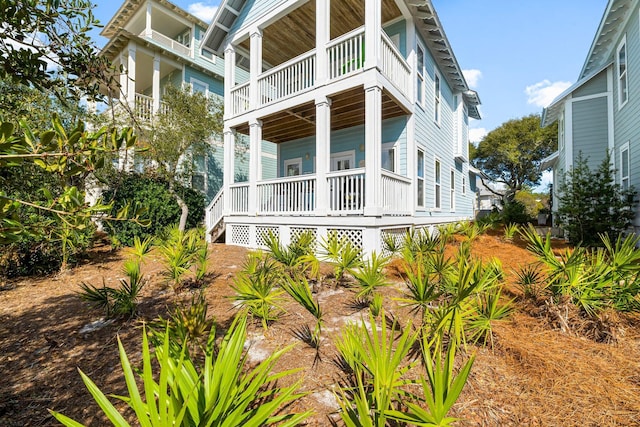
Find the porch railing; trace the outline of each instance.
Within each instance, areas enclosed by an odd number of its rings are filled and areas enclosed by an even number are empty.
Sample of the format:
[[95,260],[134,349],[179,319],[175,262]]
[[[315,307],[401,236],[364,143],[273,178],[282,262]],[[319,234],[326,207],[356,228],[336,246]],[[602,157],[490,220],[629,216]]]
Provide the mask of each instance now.
[[207,207],[205,211],[206,228],[207,232],[211,232],[211,231],[218,223],[223,217],[224,201],[224,193],[222,188],[216,195],[211,202]]
[[411,188],[411,180],[405,177],[383,170],[381,176],[382,205],[383,215],[398,216],[411,215],[411,203],[412,199]]
[[173,50],[186,56],[191,56],[191,50],[190,48],[175,40],[174,40],[167,36],[154,30],[151,30],[151,35],[149,38],[145,30],[139,35],[142,37],[146,37],[159,43]]
[[134,99],[134,113],[136,118],[142,120],[146,122],[150,122],[154,114],[153,109],[153,98],[142,94],[136,93]]
[[405,96],[408,96],[411,79],[411,68],[402,55],[387,35],[386,35],[383,30],[381,40],[381,70],[384,75],[402,91]]
[[259,213],[268,214],[294,214],[299,215],[312,214],[315,209],[316,203],[316,180],[315,176],[301,176],[293,178],[284,178],[260,182],[257,186],[258,198],[258,207]]
[[262,105],[297,94],[307,89],[311,88],[315,85],[316,71],[316,58],[315,51],[311,51],[299,56],[264,73],[258,80],[260,95],[260,105]]
[[360,168],[343,171],[327,173],[327,177],[329,192],[329,209],[331,214],[362,214],[364,209],[365,199],[365,174],[363,168]]
[[327,51],[329,63],[329,79],[334,79],[351,73],[364,67],[365,53],[364,39],[365,41],[364,27],[360,27],[330,42],[327,47]]
[[242,213],[247,213],[249,209],[249,184],[245,183],[240,184],[234,184],[230,186],[231,194],[231,209],[233,214]]
[[232,89],[230,94],[231,98],[231,107],[233,115],[238,115],[243,113],[249,110],[250,82],[245,83],[237,86]]

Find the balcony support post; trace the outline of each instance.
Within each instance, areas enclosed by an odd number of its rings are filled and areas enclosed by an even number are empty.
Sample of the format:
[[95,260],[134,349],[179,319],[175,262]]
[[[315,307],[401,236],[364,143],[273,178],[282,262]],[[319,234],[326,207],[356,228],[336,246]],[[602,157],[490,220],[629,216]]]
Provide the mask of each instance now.
[[257,197],[257,183],[261,176],[261,153],[262,131],[262,122],[256,119],[249,122],[250,141],[249,154],[249,169],[248,210],[248,215],[256,215],[258,210]]
[[152,88],[153,106],[153,115],[157,114],[160,108],[160,56],[156,53],[154,54],[153,67]]
[[368,216],[381,216],[381,184],[382,130],[382,89],[378,84],[374,84],[365,88],[365,197],[364,214]]
[[224,53],[225,65],[225,73],[224,96],[224,118],[230,117],[232,114],[232,104],[233,106],[231,91],[235,85],[236,54],[233,45],[229,44],[225,49]]
[[379,0],[365,0],[365,61],[364,68],[367,69],[375,68],[379,62],[381,41],[382,13],[382,2]]
[[151,38],[152,38],[152,2],[149,0],[147,0],[146,5],[145,26],[145,33],[146,37]]
[[127,100],[129,104],[130,108],[135,108],[134,104],[135,100],[136,80],[136,47],[135,43],[130,42],[128,46],[128,57],[127,74],[128,78],[127,83]]
[[256,28],[251,31],[250,38],[250,98],[249,103],[251,111],[255,109],[259,106],[259,95],[258,79],[262,71],[262,31],[258,28]]
[[323,1],[316,2],[316,84],[321,85],[325,83],[328,78],[329,64],[328,54],[326,46],[330,40],[330,22],[331,18],[330,13],[330,8],[331,0],[325,0]]
[[223,134],[224,144],[224,155],[223,178],[224,200],[224,206],[223,211],[225,216],[230,214],[232,209],[232,196],[230,187],[234,182],[235,158],[235,141],[236,135],[234,130],[229,129],[225,129]]
[[330,112],[331,102],[329,98],[323,97],[316,100],[316,192],[316,202],[315,209],[317,215],[323,216],[328,212],[329,198],[329,188],[326,177],[330,169],[331,133],[331,123]]

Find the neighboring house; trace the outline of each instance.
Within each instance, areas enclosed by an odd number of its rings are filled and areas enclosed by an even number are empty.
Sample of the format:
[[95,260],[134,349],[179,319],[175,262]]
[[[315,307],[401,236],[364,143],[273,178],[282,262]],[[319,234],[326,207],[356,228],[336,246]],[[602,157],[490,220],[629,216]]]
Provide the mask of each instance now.
[[[637,0],[609,0],[577,82],[553,101],[543,112],[541,125],[546,126],[558,121],[558,151],[544,160],[541,165],[542,169],[553,168],[554,200],[558,200],[557,193],[563,174],[571,169],[579,154],[588,159],[589,168],[594,169],[605,159],[608,150],[613,166],[617,169],[616,180],[624,187],[634,186],[640,189],[640,12]],[[557,212],[558,204],[554,203],[553,210]],[[635,226],[639,225],[637,218]]]
[[[119,102],[128,105],[140,125],[144,126],[153,120],[154,115],[163,107],[162,96],[167,85],[181,86],[188,85],[195,91],[200,91],[210,96],[224,96],[224,61],[203,47],[201,41],[209,25],[166,0],[126,0],[104,28],[100,35],[110,39],[100,52],[123,70],[120,79],[120,90],[116,93],[107,93],[115,102],[117,110]],[[195,159],[196,172],[192,178],[192,185],[204,193],[208,203],[222,186],[223,142],[211,140],[211,151],[206,156]],[[247,176],[247,163],[238,162],[235,174]]]
[[[469,178],[468,145],[468,117],[479,119],[479,97],[467,85],[431,1],[384,0],[222,0],[201,46],[225,57],[225,111],[224,138],[225,166],[236,164],[235,148],[240,141],[249,138],[249,181],[237,183],[229,167],[225,169],[223,189],[207,209],[207,229],[214,239],[225,230],[227,243],[251,247],[263,246],[265,236],[272,231],[285,245],[302,232],[311,231],[319,241],[333,231],[369,253],[382,248],[382,239],[388,235],[399,238],[410,228],[473,218],[474,196]],[[253,155],[269,146],[276,156]]]
[[505,193],[503,184],[498,184],[492,181],[488,176],[478,169],[472,166],[469,166],[469,173],[472,185],[472,191],[475,191],[476,199],[474,205],[474,217],[478,218],[486,215],[496,210],[502,210],[502,199]]

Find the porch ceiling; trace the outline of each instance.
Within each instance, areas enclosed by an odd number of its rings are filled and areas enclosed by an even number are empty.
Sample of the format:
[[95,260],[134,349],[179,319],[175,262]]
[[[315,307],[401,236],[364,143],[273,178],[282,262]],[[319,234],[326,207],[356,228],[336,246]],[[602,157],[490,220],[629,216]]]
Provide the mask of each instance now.
[[[271,66],[276,66],[313,49],[315,45],[315,26],[316,1],[325,1],[323,0],[311,0],[294,10],[271,25],[263,29],[263,61]],[[330,38],[334,39],[364,25],[364,0],[331,1],[331,25]],[[382,22],[387,22],[399,17],[401,13],[394,0],[382,0]],[[246,39],[239,45],[244,49],[250,52],[250,39]]]
[[[262,118],[263,126],[263,139],[276,143],[280,143],[312,136],[316,134],[316,110],[315,103],[311,102]],[[331,130],[334,131],[364,124],[365,116],[365,96],[363,88],[356,88],[331,96]],[[387,92],[383,90],[382,99],[382,116],[383,120],[408,114]],[[237,132],[248,135],[249,131],[248,123],[236,128]]]

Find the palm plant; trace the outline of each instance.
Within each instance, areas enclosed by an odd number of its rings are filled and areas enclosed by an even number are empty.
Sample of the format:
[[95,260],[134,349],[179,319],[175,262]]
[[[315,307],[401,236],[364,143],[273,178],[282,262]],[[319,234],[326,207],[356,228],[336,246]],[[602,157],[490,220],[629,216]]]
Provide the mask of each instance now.
[[407,269],[406,273],[407,277],[406,281],[407,291],[402,297],[397,299],[405,306],[410,307],[412,312],[416,312],[420,314],[423,324],[427,318],[427,314],[432,307],[432,303],[440,297],[442,293],[437,283],[431,279],[430,271],[421,264],[417,264],[414,269]]
[[142,240],[141,240],[139,236],[134,236],[134,245],[132,248],[128,248],[128,252],[135,258],[142,262],[150,252],[153,246],[153,237],[148,237]]
[[519,225],[515,223],[511,223],[504,226],[504,240],[508,241],[512,241],[519,230]]
[[543,276],[538,266],[532,264],[528,264],[519,268],[519,269],[515,271],[516,279],[516,284],[523,294],[525,298],[531,298],[535,299],[540,295]]
[[480,342],[485,343],[489,342],[493,348],[493,325],[509,315],[513,309],[511,300],[500,304],[500,300],[502,289],[500,286],[495,286],[478,294],[472,306],[470,317],[467,324],[467,329],[469,333],[469,340],[474,343]]
[[299,277],[293,278],[287,275],[281,286],[289,295],[313,316],[316,320],[316,324],[312,333],[309,328],[309,334],[305,332],[298,335],[305,337],[308,335],[309,341],[315,348],[319,347],[320,334],[321,334],[323,318],[323,312],[317,300],[313,298],[308,282],[305,277]]
[[356,295],[357,298],[365,298],[369,299],[376,290],[381,287],[387,286],[390,284],[386,276],[383,272],[384,267],[387,265],[389,259],[390,258],[378,255],[375,251],[373,251],[370,258],[362,264],[362,266],[357,270],[353,271],[353,275],[356,280],[357,285],[359,289]]

